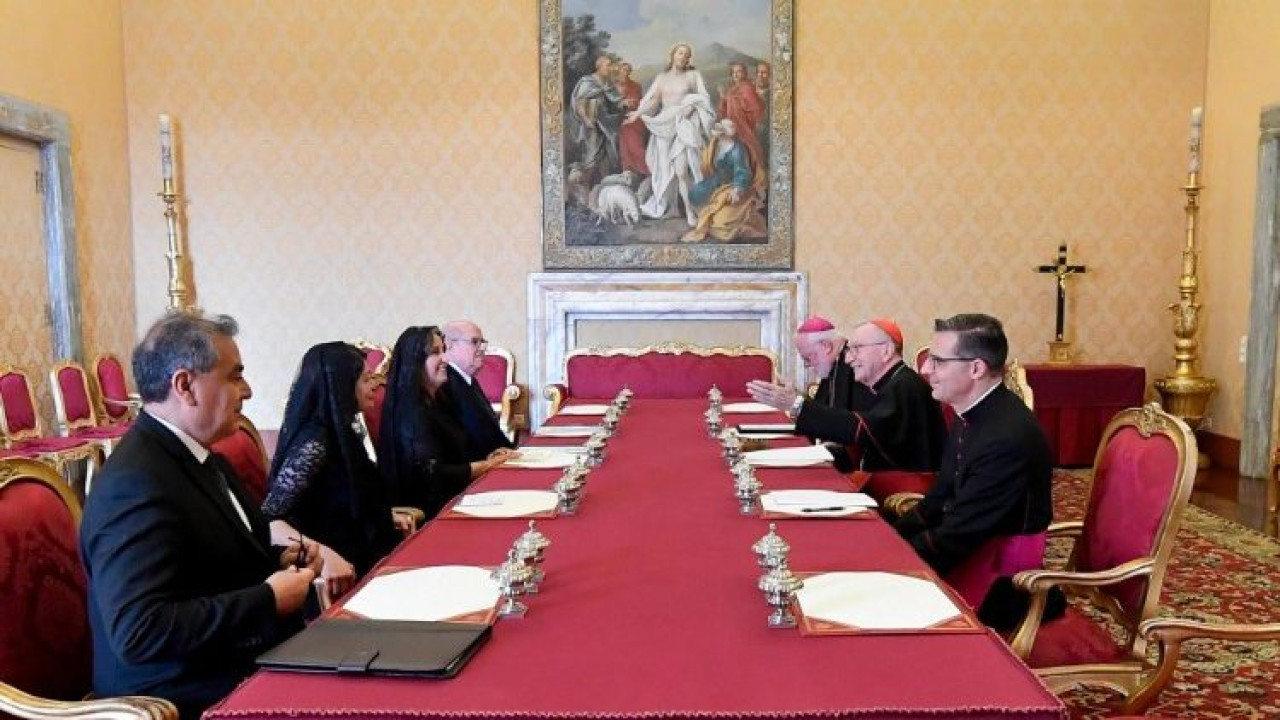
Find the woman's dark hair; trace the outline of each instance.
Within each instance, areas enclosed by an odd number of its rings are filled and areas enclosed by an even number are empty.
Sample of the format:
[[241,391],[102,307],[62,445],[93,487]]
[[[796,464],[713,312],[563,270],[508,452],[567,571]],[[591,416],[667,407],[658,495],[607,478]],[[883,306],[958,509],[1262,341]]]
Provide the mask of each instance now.
[[[303,431],[308,425],[319,424],[330,440],[331,461],[338,465],[347,477],[357,483],[376,482],[376,477],[365,477],[374,473],[375,469],[363,446],[363,441],[352,426],[357,411],[356,386],[364,366],[364,355],[355,347],[343,342],[327,342],[312,347],[305,353],[290,392],[271,470],[272,478],[294,451],[294,444],[307,435]],[[350,502],[357,503],[361,493],[350,491]]]
[[437,326],[416,326],[407,328],[400,336],[394,347],[388,371],[388,381],[381,419],[378,446],[379,467],[385,486],[392,489],[393,497],[399,497],[399,478],[410,476],[412,460],[410,449],[413,440],[428,434],[426,409],[433,405],[434,401],[427,393],[424,380],[424,366],[435,337],[443,337]]

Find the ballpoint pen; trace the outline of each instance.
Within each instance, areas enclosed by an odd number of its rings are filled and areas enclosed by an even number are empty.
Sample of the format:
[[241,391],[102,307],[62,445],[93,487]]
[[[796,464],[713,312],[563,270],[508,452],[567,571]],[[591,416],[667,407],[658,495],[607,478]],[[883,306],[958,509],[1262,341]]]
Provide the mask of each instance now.
[[294,562],[294,568],[299,569],[307,567],[308,561],[305,537],[300,534],[297,538],[290,538],[294,541],[298,543],[298,552]]
[[806,513],[829,512],[853,509],[848,506],[831,506],[827,507],[811,507],[801,508],[799,512]]

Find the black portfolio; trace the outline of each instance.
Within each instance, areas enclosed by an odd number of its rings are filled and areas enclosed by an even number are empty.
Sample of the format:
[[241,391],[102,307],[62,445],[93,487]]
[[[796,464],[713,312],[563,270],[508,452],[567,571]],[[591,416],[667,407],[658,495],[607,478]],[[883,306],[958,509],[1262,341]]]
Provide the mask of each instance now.
[[327,618],[316,621],[300,633],[259,657],[257,663],[264,668],[296,671],[446,678],[453,677],[489,637],[492,629],[489,625],[439,622]]

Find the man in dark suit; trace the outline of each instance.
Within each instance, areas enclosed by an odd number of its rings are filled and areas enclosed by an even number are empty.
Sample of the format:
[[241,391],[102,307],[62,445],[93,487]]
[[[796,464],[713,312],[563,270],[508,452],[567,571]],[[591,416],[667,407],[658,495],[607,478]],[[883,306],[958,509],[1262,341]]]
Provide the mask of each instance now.
[[1048,443],[1037,420],[1021,399],[1005,387],[1002,380],[1009,347],[999,319],[979,314],[963,314],[935,322],[935,333],[925,365],[934,397],[952,406],[958,414],[948,434],[937,481],[919,504],[895,523],[896,529],[934,570],[944,575],[965,561],[989,540],[999,536],[1034,534],[1045,530],[1051,519],[1051,462]]
[[89,585],[88,605],[94,650],[94,692],[100,695],[148,694],[173,701],[184,718],[195,718],[252,672],[255,657],[301,627],[300,612],[320,563],[316,543],[301,538],[291,548],[271,547],[267,523],[228,465],[208,450],[213,443],[233,432],[244,400],[251,396],[234,336],[238,327],[230,317],[172,313],[154,324],[133,353],[133,369],[144,410],[111,456],[87,497],[79,539]]
[[499,421],[475,376],[483,367],[488,343],[479,327],[469,320],[457,320],[444,324],[443,329],[446,348],[445,355],[448,365],[448,389],[461,424],[466,432],[468,440],[468,460],[473,462],[486,460],[497,450],[515,448],[514,444],[502,430]]

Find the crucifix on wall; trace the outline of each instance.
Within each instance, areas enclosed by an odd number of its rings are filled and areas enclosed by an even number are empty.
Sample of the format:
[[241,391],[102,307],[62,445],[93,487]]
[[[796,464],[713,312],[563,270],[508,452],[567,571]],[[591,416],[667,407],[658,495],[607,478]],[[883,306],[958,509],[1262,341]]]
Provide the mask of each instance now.
[[1056,302],[1055,339],[1050,344],[1050,363],[1069,363],[1072,359],[1070,343],[1064,340],[1065,325],[1066,281],[1070,275],[1087,273],[1087,268],[1082,264],[1068,264],[1067,245],[1063,243],[1059,245],[1057,258],[1054,264],[1037,266],[1036,272],[1055,275],[1057,287]]

